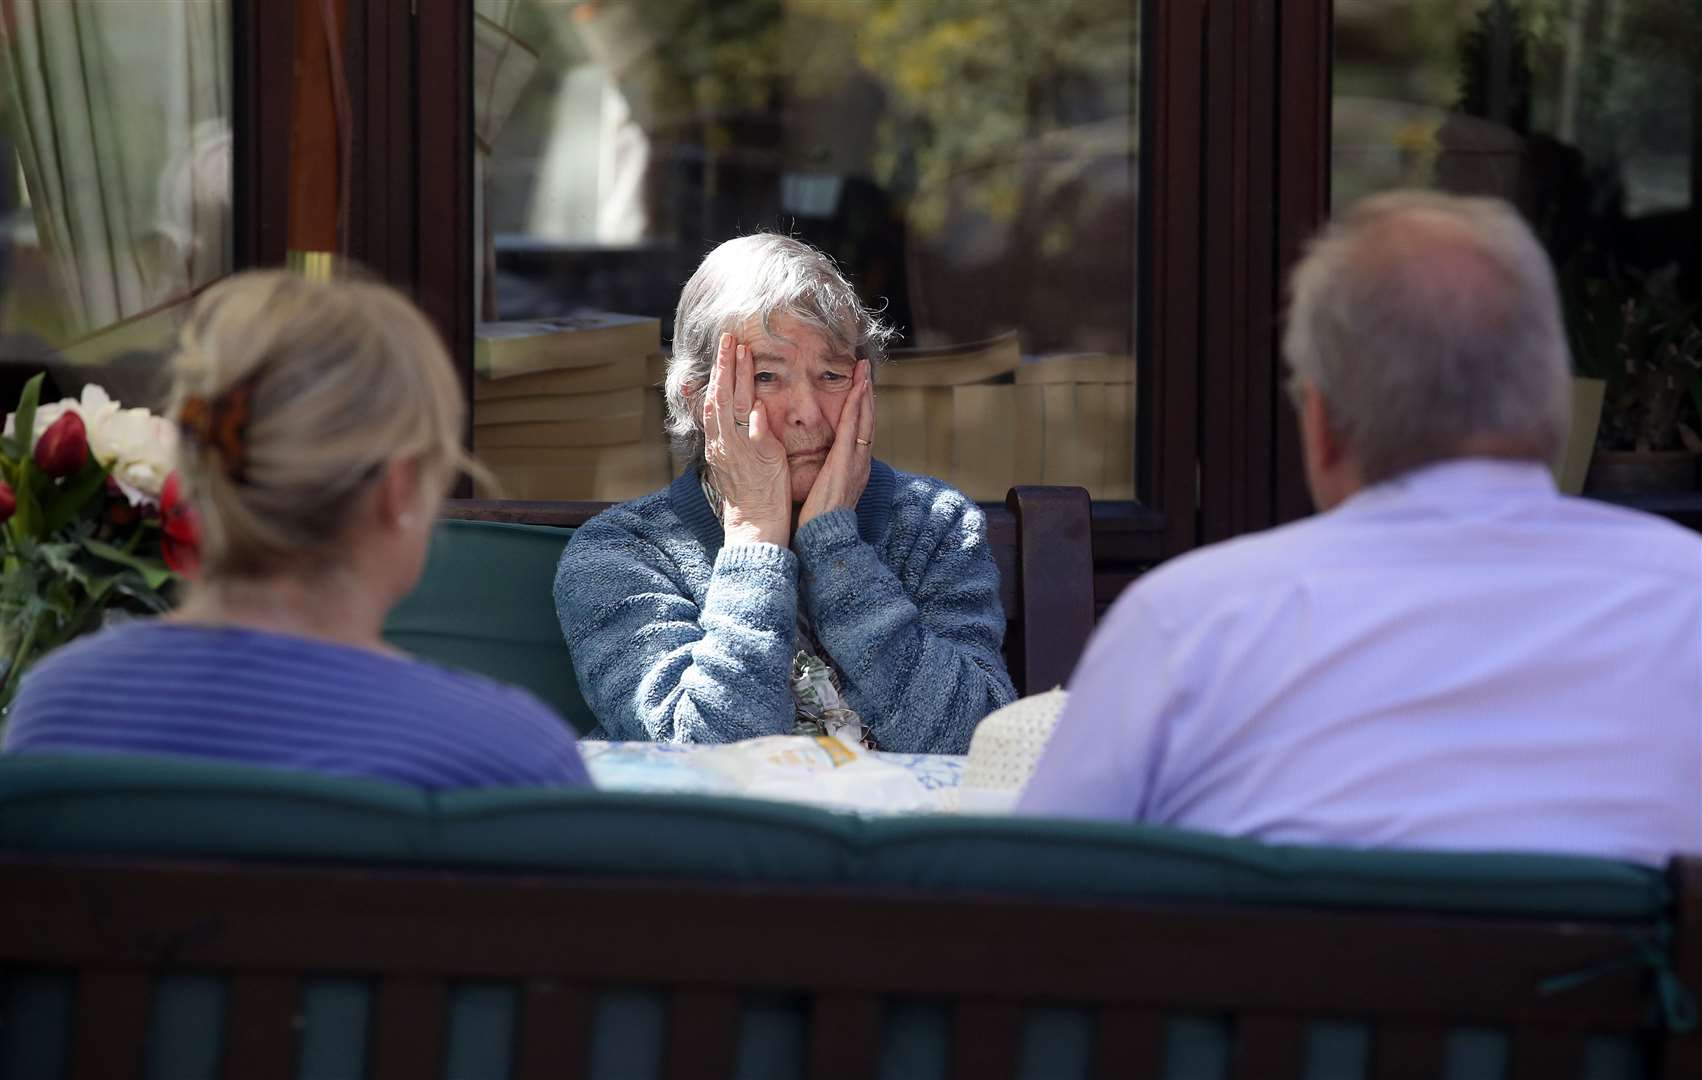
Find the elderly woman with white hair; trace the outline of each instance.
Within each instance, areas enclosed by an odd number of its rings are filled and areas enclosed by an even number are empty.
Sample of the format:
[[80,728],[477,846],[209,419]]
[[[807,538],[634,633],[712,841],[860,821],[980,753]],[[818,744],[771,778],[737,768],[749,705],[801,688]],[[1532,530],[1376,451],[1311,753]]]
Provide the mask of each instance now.
[[668,488],[603,512],[578,530],[561,559],[554,590],[557,608],[581,688],[600,722],[595,736],[626,740],[720,742],[798,731],[845,731],[882,750],[964,752],[977,721],[1016,696],[1000,655],[1004,622],[983,514],[970,499],[935,479],[902,473],[873,458],[874,370],[892,333],[865,307],[828,257],[793,238],[760,233],[723,243],[706,258],[681,293],[667,383],[670,433],[691,464]]

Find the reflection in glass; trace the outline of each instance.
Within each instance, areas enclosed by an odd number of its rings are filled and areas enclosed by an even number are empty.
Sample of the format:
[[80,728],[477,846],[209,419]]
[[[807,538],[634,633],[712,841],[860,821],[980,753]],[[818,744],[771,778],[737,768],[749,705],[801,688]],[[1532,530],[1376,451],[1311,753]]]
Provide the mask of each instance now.
[[230,268],[229,4],[224,0],[129,0],[123,3],[15,0],[0,23],[0,162],[0,199],[5,275],[0,284],[0,361],[9,379],[46,361],[61,393],[76,393],[85,381],[100,381],[127,403],[148,404],[159,388],[157,350],[171,338],[177,303]]
[[[787,232],[829,252],[922,356],[914,373],[882,383],[886,427],[907,416],[915,438],[883,438],[881,456],[899,467],[936,474],[982,498],[1001,498],[1011,482],[1083,482],[1100,498],[1132,498],[1137,40],[1134,0],[599,0],[474,0],[482,35],[476,58],[476,112],[501,130],[484,142],[482,319],[502,322],[611,314],[653,318],[664,342],[679,288],[715,243],[759,228]],[[667,461],[629,481],[611,482],[615,450],[595,454],[578,435],[500,432],[475,404],[475,445],[520,496],[621,498],[662,486]],[[581,488],[538,486],[547,469],[580,477]],[[1009,353],[1010,363],[995,372],[986,363]],[[486,345],[486,358],[515,350]]]
[[1695,314],[1702,287],[1697,201],[1702,192],[1702,3],[1681,0],[1337,0],[1332,192],[1337,209],[1370,192],[1404,185],[1506,198],[1537,228],[1559,271],[1578,372],[1606,383],[1600,418],[1579,415],[1574,430],[1598,430],[1591,484],[1606,474],[1600,465],[1620,451],[1679,454],[1666,483],[1695,488],[1702,442],[1702,333]]

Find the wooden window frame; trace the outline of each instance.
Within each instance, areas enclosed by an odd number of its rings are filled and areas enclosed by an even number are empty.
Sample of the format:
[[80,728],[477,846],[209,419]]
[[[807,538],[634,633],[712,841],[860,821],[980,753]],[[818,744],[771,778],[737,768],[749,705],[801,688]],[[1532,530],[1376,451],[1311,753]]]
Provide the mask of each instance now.
[[[1327,211],[1331,3],[1321,0],[1142,0],[1142,95],[1137,297],[1137,503],[1095,507],[1095,546],[1103,602],[1143,567],[1200,545],[1305,514],[1293,420],[1280,391],[1277,323],[1284,272]],[[412,294],[446,337],[464,386],[470,389],[473,316],[471,5],[467,0],[347,0],[346,62],[355,117],[355,178],[349,235],[351,254]],[[258,74],[276,71],[287,18],[267,13],[261,0],[234,0],[247,15],[239,48]],[[268,151],[239,142],[239,192],[275,198],[276,102],[259,78]],[[271,204],[239,229],[239,250],[266,264],[280,258],[277,207]]]

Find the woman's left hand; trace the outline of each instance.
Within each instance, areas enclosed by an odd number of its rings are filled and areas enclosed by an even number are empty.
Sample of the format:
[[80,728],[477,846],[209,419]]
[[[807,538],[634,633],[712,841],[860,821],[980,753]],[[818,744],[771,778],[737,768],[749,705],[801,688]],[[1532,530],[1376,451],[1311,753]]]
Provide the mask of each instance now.
[[875,412],[870,363],[867,359],[859,359],[854,374],[855,384],[841,413],[833,442],[822,468],[801,509],[798,520],[800,528],[814,517],[842,508],[855,508],[865,489],[870,472]]

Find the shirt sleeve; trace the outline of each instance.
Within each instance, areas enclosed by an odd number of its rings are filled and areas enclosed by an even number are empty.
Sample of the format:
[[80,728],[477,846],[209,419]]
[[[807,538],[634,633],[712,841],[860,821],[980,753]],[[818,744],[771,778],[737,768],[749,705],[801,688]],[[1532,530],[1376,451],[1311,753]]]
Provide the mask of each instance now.
[[791,731],[794,715],[789,680],[795,626],[797,562],[790,550],[768,543],[735,544],[722,548],[716,558],[704,602],[701,608],[679,581],[679,573],[655,546],[627,533],[588,525],[577,532],[559,564],[555,586],[557,610],[583,695],[611,739],[702,743],[725,742]]
[[1071,678],[1065,708],[1018,803],[1016,813],[1040,816],[1099,818],[1125,821],[1149,819],[1167,743],[1167,718],[1176,690],[1169,672],[1168,640],[1135,586],[1123,595],[1103,620]]
[[906,557],[904,573],[916,581],[909,589],[873,547],[859,538],[855,513],[847,508],[820,515],[800,527],[793,542],[799,554],[806,612],[816,633],[845,684],[846,696],[883,749],[906,752],[964,753],[979,720],[1016,697],[1001,654],[1005,620],[998,588],[998,572],[986,540],[985,517],[973,503],[959,497],[925,521],[921,535]]

